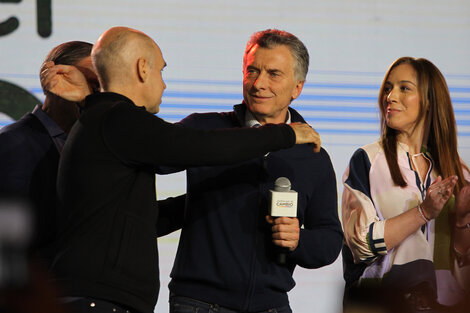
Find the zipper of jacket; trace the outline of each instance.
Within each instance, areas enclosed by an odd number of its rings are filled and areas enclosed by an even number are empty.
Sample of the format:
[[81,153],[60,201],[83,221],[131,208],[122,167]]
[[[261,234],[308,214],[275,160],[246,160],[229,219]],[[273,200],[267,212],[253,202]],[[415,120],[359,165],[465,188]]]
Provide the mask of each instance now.
[[254,224],[254,239],[253,252],[252,257],[250,262],[251,266],[250,271],[250,277],[248,289],[246,295],[245,303],[243,306],[243,311],[249,311],[250,305],[252,301],[254,294],[256,282],[256,267],[257,249],[259,237],[258,234],[259,217],[260,215],[258,211],[260,207],[262,202],[263,188],[263,180],[264,182],[263,176],[267,175],[267,158],[268,154],[264,155],[261,160],[262,164],[262,169],[258,178],[259,182],[258,187],[258,202],[256,216],[256,221]]

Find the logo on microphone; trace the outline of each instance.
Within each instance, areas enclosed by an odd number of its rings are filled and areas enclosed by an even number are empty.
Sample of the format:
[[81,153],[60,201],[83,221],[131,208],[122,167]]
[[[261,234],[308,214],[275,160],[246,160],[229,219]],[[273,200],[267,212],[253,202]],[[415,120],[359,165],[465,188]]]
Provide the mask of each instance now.
[[293,201],[283,200],[279,200],[276,202],[276,206],[280,208],[289,208],[293,207],[294,204]]
[[284,216],[287,217],[296,217],[297,213],[297,209],[298,193],[291,189],[291,184],[288,178],[284,177],[279,177],[275,182],[274,186],[274,190],[270,190],[271,203],[270,214],[271,216],[276,217]]

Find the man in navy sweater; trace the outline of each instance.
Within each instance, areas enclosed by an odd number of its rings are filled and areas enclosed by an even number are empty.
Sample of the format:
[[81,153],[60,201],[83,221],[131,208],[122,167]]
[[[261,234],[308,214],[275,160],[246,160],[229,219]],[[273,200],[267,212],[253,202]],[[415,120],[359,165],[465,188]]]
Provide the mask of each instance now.
[[[176,258],[171,274],[170,291],[170,313],[199,312],[291,312],[287,294],[295,285],[292,275],[296,265],[308,268],[317,268],[333,263],[339,254],[342,244],[342,232],[337,213],[337,196],[335,175],[329,156],[324,149],[314,152],[307,144],[270,153],[235,165],[224,166],[196,167],[187,169],[187,199],[185,217]],[[309,58],[307,49],[299,39],[290,33],[276,30],[267,30],[254,34],[247,45],[244,57],[243,103],[235,106],[233,112],[196,114],[191,115],[180,122],[182,126],[205,129],[256,127],[268,124],[277,124],[306,121],[289,104],[301,94],[308,69]],[[274,188],[274,181],[279,177],[286,177],[292,182],[292,189],[298,192],[298,218],[281,217],[276,219],[268,216],[269,190]],[[286,264],[279,264],[275,261],[280,246],[288,251]]]

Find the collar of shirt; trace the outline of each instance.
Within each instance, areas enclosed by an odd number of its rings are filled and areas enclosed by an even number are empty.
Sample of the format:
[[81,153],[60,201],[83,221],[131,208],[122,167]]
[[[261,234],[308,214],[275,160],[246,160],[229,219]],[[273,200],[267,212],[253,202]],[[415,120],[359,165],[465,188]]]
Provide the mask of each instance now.
[[36,105],[32,112],[32,114],[36,116],[46,129],[53,140],[60,153],[65,142],[66,137],[66,133],[58,126],[56,122],[43,111],[41,105]]
[[[261,125],[260,123],[248,109],[247,108],[245,115],[245,126],[248,127],[260,127]],[[287,110],[287,113],[286,124],[290,124],[291,122],[291,115],[289,110]]]

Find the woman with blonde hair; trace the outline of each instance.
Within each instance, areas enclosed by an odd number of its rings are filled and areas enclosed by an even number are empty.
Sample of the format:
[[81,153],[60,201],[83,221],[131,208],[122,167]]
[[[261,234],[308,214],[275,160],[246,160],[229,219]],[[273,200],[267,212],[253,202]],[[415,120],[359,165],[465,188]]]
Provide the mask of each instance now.
[[379,93],[379,104],[381,115],[381,140],[362,147],[355,152],[343,177],[344,187],[342,203],[342,215],[346,244],[343,250],[344,274],[346,282],[345,301],[347,306],[349,291],[359,287],[369,291],[371,286],[381,286],[385,296],[398,295],[411,310],[440,312],[453,308],[458,311],[470,289],[470,175],[468,168],[458,154],[456,124],[451,100],[445,79],[436,66],[426,59],[420,58],[403,57],[396,60],[387,71]]

